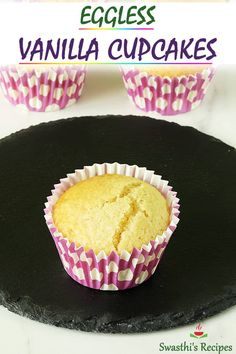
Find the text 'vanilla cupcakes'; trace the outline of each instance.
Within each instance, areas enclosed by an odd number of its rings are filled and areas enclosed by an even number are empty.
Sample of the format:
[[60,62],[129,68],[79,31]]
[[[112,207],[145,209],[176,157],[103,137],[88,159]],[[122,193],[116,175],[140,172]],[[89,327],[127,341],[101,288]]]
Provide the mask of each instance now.
[[179,211],[179,200],[166,181],[162,180],[161,177],[146,169],[119,163],[105,164],[95,164],[69,174],[56,185],[46,204],[45,213],[46,222],[56,245],[63,265],[67,273],[77,282],[91,288],[103,290],[120,290],[134,287],[148,279],[154,272],[173,232],[177,226]]
[[50,67],[41,65],[37,66],[29,65],[31,66],[20,65],[16,66],[4,66],[0,67],[0,85],[6,98],[14,105],[30,111],[41,112],[49,112],[59,110],[69,106],[78,101],[81,95],[83,88],[86,74],[84,66],[60,66]]
[[199,106],[203,99],[210,83],[214,75],[215,69],[211,66],[207,65],[157,65],[153,66],[147,66],[141,65],[131,66],[127,65],[121,67],[124,83],[128,94],[131,99],[138,108],[146,112],[157,112],[163,115],[175,115],[188,112]]

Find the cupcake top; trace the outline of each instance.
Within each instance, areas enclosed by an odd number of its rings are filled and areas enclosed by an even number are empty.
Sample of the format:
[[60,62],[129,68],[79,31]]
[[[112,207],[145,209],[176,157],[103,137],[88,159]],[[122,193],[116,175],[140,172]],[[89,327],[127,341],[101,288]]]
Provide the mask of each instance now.
[[77,64],[67,65],[59,64],[55,63],[55,64],[46,65],[42,64],[36,64],[38,65],[32,64],[24,64],[8,65],[4,65],[0,66],[0,70],[9,70],[21,73],[27,73],[36,72],[39,74],[51,72],[65,71],[66,70],[68,71],[72,69],[80,69],[84,67],[84,65],[75,65]]
[[[168,64],[162,65],[156,64],[158,65],[154,65],[146,66],[147,65],[142,66],[141,70],[151,75],[165,77],[165,76],[170,77],[174,77],[185,76],[194,75],[201,72],[209,67],[209,65],[177,65],[179,64],[174,65]],[[140,68],[137,69],[140,70]]]
[[103,250],[109,255],[113,250],[119,254],[124,250],[132,253],[133,247],[141,248],[143,244],[147,244],[161,234],[167,229],[170,217],[167,202],[161,193],[153,186],[136,178],[114,174],[104,174],[106,175],[96,176],[79,182],[63,193],[54,206],[53,211],[53,217],[54,223],[58,230],[66,238],[71,242],[75,243],[77,247],[83,246],[87,252],[91,248],[96,254]]

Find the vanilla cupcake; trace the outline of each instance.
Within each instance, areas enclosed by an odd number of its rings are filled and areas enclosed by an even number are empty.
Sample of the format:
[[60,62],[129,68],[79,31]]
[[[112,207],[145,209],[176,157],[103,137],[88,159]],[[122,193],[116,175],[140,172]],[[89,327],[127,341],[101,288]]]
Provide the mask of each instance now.
[[28,65],[18,65],[16,66],[0,66],[0,85],[6,98],[14,105],[30,111],[41,112],[49,112],[59,110],[69,106],[78,101],[81,95],[83,89],[85,78],[85,66],[55,66],[49,67],[46,65]]
[[66,271],[73,279],[83,285],[100,290],[120,290],[134,287],[148,279],[154,272],[167,245],[170,238],[178,223],[179,205],[175,194],[169,184],[151,171],[135,166],[105,163],[101,165],[97,164],[76,171],[56,185],[46,204],[45,215],[46,221],[58,250],[61,260]]
[[138,108],[146,112],[157,112],[163,115],[174,115],[187,112],[192,110],[199,106],[203,99],[210,83],[214,75],[215,69],[209,65],[157,65],[159,64],[150,66],[138,65],[131,67],[127,65],[122,67],[123,78],[128,95]]
[[167,228],[169,221],[169,212],[167,202],[161,193],[153,186],[136,178],[132,177],[114,174],[107,174],[100,176],[96,176],[79,182],[67,190],[58,200],[53,209],[53,219],[56,227],[70,242],[74,242],[77,247],[83,246],[86,251],[93,249],[96,254],[104,250],[107,255],[114,251],[120,254],[124,251],[132,252],[133,248],[141,248],[143,244],[147,244],[158,235],[161,235]]

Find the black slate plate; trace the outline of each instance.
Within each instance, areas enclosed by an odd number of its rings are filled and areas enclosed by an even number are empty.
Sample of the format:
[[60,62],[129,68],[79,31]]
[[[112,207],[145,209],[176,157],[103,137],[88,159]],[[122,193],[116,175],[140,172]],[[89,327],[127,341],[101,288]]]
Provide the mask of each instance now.
[[[146,332],[180,325],[199,320],[219,312],[236,303],[236,239],[235,235],[236,223],[235,201],[236,191],[236,150],[213,138],[188,127],[181,127],[176,124],[139,117],[86,117],[59,121],[41,125],[22,131],[2,140],[0,144],[0,225],[1,235],[0,258],[0,302],[10,310],[33,319],[58,326],[98,332]],[[144,166],[154,170],[170,181],[181,200],[181,220],[156,273],[151,279],[139,287],[124,292],[105,292],[92,290],[81,286],[68,277],[62,267],[58,255],[43,218],[43,204],[54,183],[77,168],[97,162],[113,162],[115,161]]]

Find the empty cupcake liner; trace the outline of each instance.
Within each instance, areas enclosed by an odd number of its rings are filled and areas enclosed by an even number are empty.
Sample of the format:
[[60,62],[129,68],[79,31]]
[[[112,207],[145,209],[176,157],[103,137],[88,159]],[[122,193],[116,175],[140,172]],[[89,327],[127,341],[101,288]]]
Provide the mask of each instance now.
[[[55,188],[47,199],[44,210],[46,223],[53,238],[63,265],[69,276],[82,285],[95,289],[106,290],[121,290],[134,287],[142,283],[150,277],[155,271],[172,234],[176,228],[179,220],[179,200],[176,196],[177,192],[173,192],[167,181],[161,179],[161,176],[154,174],[154,172],[137,166],[131,166],[126,164],[112,163],[103,163],[85,167],[77,170],[73,174],[68,174],[66,178],[61,179],[59,183],[54,186]],[[80,181],[98,175],[108,174],[106,173],[123,175],[135,177],[152,185],[158,189],[166,199],[170,210],[170,222],[168,227],[164,233],[144,246],[140,249],[134,248],[132,253],[124,251],[119,255],[114,251],[108,255],[103,251],[96,254],[91,249],[87,251],[82,247],[76,247],[75,243],[69,242],[57,229],[53,221],[52,211],[54,205],[60,196],[70,187]]]
[[47,68],[38,67],[30,69],[23,66],[5,66],[0,68],[0,85],[6,98],[14,105],[30,111],[41,112],[49,112],[59,110],[68,107],[74,103],[80,98],[84,84],[85,78],[85,66],[77,66],[64,67],[62,66]]
[[204,98],[206,92],[215,72],[215,68],[209,67],[201,72],[194,75],[183,76],[170,78],[171,77],[166,77],[156,76],[140,71],[133,67],[124,66],[121,69],[125,86],[128,94],[131,99],[138,108],[146,112],[157,112],[163,115],[175,115],[188,112],[198,107]]

